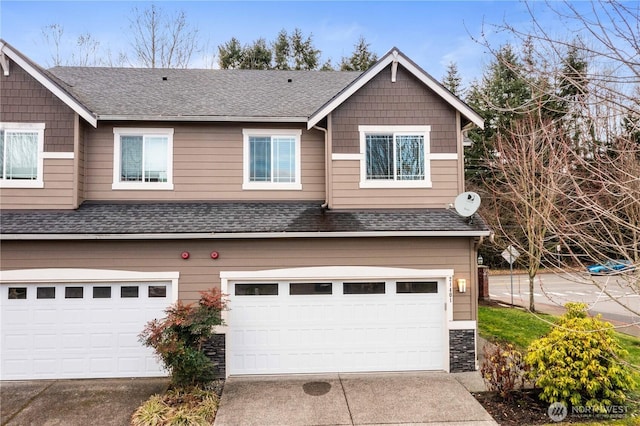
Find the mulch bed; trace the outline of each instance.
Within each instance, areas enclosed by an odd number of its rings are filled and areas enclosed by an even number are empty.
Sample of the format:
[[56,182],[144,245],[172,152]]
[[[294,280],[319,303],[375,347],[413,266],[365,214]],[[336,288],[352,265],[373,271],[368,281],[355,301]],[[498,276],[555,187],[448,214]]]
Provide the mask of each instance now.
[[474,396],[487,411],[500,425],[509,426],[532,425],[539,425],[553,423],[547,415],[548,404],[540,402],[537,398],[539,390],[533,389],[518,391],[513,391],[510,398],[506,400],[501,397],[495,392],[485,392],[473,393]]

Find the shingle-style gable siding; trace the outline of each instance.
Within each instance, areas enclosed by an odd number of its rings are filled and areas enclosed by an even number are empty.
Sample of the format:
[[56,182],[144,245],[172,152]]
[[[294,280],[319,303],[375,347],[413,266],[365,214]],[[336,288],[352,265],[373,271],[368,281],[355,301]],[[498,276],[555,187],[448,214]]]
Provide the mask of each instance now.
[[44,144],[44,152],[73,152],[74,148],[73,134],[74,130],[74,112],[63,102],[11,60],[9,67],[10,71],[9,76],[0,75],[0,122],[18,122],[45,123]]
[[452,107],[401,66],[398,66],[396,83],[391,83],[391,66],[389,66],[332,112],[333,153],[358,153],[360,148],[358,125],[431,125],[431,153],[457,153],[456,111]]

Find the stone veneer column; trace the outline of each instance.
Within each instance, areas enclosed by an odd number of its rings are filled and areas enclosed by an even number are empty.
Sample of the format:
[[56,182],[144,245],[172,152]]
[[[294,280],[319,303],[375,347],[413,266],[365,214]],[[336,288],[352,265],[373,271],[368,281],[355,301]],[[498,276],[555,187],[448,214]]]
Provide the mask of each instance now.
[[471,329],[465,330],[449,330],[449,337],[450,365],[450,372],[460,372],[475,371],[476,367],[475,330]]

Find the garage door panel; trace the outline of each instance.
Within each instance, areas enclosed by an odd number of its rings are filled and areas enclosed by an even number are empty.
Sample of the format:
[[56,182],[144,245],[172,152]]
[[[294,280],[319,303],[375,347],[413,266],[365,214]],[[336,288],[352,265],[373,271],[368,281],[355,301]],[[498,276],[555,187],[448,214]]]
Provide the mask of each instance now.
[[107,374],[114,369],[114,363],[113,359],[109,358],[91,358],[89,365],[90,372],[95,375]]
[[327,372],[419,370],[443,369],[444,331],[444,280],[441,280],[439,293],[413,293],[395,294],[395,282],[385,282],[385,294],[343,294],[343,283],[333,281],[332,294],[298,295],[288,293],[289,283],[280,283],[278,296],[234,296],[232,283],[229,315],[228,316],[229,374],[261,374]]
[[[27,288],[27,298],[18,300],[8,298],[7,284],[2,286],[0,306],[2,326],[1,335],[2,351],[0,378],[9,380],[39,378],[69,378],[162,376],[166,375],[151,349],[144,347],[138,340],[138,335],[143,329],[147,321],[164,316],[164,310],[170,303],[170,297],[148,297],[148,286],[166,285],[166,295],[171,295],[170,282],[158,283],[143,283],[57,284],[53,285],[29,284],[9,286]],[[122,286],[138,287],[138,298],[120,298]],[[82,288],[82,298],[65,298],[65,287],[76,287],[69,295],[79,295],[78,287]],[[51,291],[37,292],[37,287],[55,287],[55,298],[44,298],[52,295]],[[94,293],[94,286],[103,288]],[[111,290],[104,292],[105,286]]]
[[[42,334],[38,333],[33,335],[33,342],[32,346],[35,351],[54,351],[59,350],[60,338],[56,332],[56,334],[50,333],[46,334]],[[25,343],[20,344],[21,347],[28,347],[29,345]]]

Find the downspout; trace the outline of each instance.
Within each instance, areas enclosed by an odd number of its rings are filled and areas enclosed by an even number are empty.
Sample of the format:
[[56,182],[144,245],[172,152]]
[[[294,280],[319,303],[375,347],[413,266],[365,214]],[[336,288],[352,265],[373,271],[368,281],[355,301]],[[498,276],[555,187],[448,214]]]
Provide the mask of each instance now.
[[314,129],[322,131],[324,134],[325,156],[325,200],[321,207],[324,210],[328,209],[329,199],[329,166],[330,156],[328,138],[328,130],[324,128],[317,126],[313,126]]

